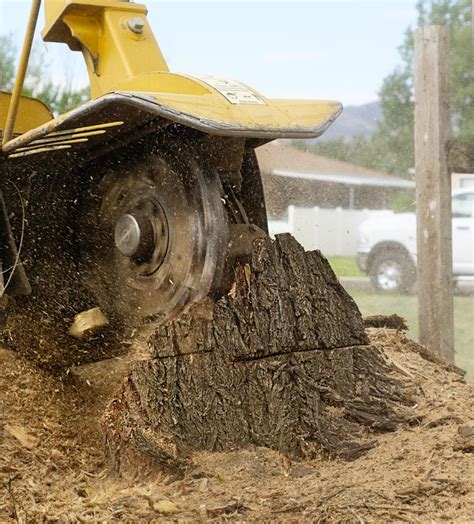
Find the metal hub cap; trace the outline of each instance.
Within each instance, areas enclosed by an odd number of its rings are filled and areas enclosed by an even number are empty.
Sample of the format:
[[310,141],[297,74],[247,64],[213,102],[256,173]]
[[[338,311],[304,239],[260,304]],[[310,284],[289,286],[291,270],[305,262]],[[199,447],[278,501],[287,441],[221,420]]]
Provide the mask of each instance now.
[[115,225],[114,235],[115,245],[122,256],[128,258],[139,273],[143,275],[150,274],[157,270],[163,261],[168,248],[168,226],[166,217],[160,204],[154,197],[139,195],[132,206],[133,210],[120,216]]
[[396,290],[400,286],[401,278],[401,270],[400,266],[396,262],[389,261],[380,265],[377,276],[378,281],[381,288],[387,291],[392,291]]
[[122,255],[130,257],[136,254],[139,248],[142,235],[138,221],[132,214],[124,214],[119,218],[115,227],[114,238],[116,247]]

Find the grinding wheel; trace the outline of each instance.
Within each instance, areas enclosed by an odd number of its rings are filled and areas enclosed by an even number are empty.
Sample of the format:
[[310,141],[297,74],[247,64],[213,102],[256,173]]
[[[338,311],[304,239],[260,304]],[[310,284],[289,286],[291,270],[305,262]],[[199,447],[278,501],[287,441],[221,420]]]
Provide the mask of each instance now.
[[134,158],[105,173],[84,214],[81,243],[84,279],[106,316],[133,324],[142,319],[169,320],[195,302],[202,300],[219,284],[226,258],[228,239],[227,216],[223,205],[221,184],[217,174],[200,162],[198,152],[188,143],[174,140],[172,144],[162,145],[143,159]]

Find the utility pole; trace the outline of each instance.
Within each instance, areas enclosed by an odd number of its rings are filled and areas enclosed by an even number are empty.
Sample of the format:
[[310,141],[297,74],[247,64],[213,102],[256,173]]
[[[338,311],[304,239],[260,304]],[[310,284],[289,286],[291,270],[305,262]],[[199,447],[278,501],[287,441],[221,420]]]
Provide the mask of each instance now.
[[453,364],[454,360],[454,332],[452,252],[451,174],[448,169],[447,148],[450,128],[449,87],[449,40],[447,28],[439,26],[418,28],[415,37],[415,130],[417,233],[418,310],[420,343]]

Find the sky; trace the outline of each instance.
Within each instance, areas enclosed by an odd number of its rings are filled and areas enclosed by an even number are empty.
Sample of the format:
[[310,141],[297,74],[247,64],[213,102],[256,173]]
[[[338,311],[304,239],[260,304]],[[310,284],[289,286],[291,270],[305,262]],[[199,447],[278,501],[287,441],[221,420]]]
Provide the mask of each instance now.
[[[358,105],[376,100],[384,77],[400,63],[398,48],[402,42],[406,28],[416,24],[415,0],[381,0],[361,1],[357,0],[257,1],[217,1],[144,0],[149,9],[148,18],[171,70],[180,73],[220,76],[239,80],[253,87],[269,98],[337,99],[345,105]],[[46,47],[46,62],[51,76],[60,83],[65,76],[73,78],[76,86],[86,85],[87,77],[80,53],[73,53],[63,44],[40,44]],[[17,43],[21,44],[29,11],[29,0],[0,0],[0,35],[11,34]],[[36,34],[44,27],[42,15]]]

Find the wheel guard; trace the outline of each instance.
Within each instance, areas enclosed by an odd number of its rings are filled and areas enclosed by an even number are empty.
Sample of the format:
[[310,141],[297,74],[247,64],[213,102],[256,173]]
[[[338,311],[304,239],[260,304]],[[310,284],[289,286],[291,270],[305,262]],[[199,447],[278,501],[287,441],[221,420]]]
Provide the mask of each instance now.
[[39,154],[55,155],[73,152],[86,152],[94,156],[94,149],[100,149],[104,143],[125,145],[130,141],[171,124],[179,124],[212,135],[254,139],[257,145],[279,138],[313,138],[321,135],[341,113],[342,107],[339,102],[323,101],[303,102],[297,101],[267,100],[261,105],[234,105],[221,101],[221,106],[216,108],[215,100],[211,97],[206,106],[205,97],[193,95],[163,95],[144,93],[115,92],[107,94],[55,119],[12,140],[3,147],[3,155],[12,160]]

